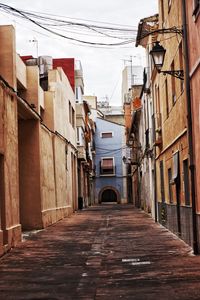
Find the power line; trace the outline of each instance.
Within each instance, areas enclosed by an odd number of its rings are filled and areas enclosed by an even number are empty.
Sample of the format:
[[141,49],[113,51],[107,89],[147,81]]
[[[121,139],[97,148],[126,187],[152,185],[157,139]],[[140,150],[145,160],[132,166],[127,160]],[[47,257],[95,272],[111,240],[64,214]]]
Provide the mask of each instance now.
[[[85,21],[94,23],[105,24],[116,26],[120,26],[121,28],[126,27],[132,30],[137,30],[137,26],[126,25],[114,23],[108,22],[99,21],[95,21],[90,19],[74,18],[68,17],[61,15],[57,16],[59,15],[47,13],[42,12],[41,14],[44,15],[48,15],[54,17],[60,17],[69,19],[74,20]],[[41,12],[35,11],[31,11],[30,12],[35,13],[39,13]]]
[[[24,19],[30,22],[44,30],[50,33],[69,40],[84,44],[98,46],[121,46],[133,43],[135,40],[136,33],[137,31],[133,29],[129,29],[120,27],[102,26],[93,24],[89,24],[78,22],[49,17],[45,16],[40,13],[33,13],[28,11],[17,9],[6,4],[0,3],[0,9],[4,12],[13,16]],[[88,30],[104,36],[107,38],[116,39],[121,39],[124,40],[116,43],[110,42],[106,43],[102,42],[95,42],[84,40],[80,38],[77,38],[63,34],[62,31],[58,31],[54,28],[61,28],[65,26],[67,26],[74,30],[80,30],[76,33],[81,35],[80,29],[83,30]],[[127,33],[131,35],[129,37]]]

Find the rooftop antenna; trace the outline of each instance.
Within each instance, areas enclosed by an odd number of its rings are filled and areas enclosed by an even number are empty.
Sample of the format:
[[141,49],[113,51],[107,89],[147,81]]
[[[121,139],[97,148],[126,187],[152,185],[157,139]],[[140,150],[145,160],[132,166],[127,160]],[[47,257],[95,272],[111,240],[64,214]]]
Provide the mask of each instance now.
[[125,66],[126,62],[130,62],[131,72],[131,88],[134,84],[134,77],[137,76],[133,74],[133,58],[138,57],[136,55],[132,56],[133,55],[130,55],[130,59],[123,59],[124,63]]

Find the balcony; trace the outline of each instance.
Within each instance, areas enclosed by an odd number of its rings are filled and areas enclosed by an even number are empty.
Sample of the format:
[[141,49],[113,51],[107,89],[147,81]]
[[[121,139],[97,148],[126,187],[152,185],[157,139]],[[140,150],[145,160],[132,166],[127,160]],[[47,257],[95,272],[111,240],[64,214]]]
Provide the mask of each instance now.
[[155,122],[155,130],[158,131],[160,130],[161,132],[162,124],[162,118],[161,113],[156,113],[154,114]]
[[96,148],[95,141],[93,138],[91,148],[91,152],[94,156],[96,153]]
[[85,147],[83,146],[77,146],[78,150],[78,159],[84,161],[86,161],[87,160]]

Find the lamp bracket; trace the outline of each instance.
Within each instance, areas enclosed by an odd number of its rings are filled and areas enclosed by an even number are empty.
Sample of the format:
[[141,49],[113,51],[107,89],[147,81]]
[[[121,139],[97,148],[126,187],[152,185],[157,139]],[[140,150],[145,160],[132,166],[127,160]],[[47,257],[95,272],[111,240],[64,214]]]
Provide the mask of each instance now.
[[183,36],[183,30],[182,28],[178,28],[174,26],[170,28],[168,28],[158,29],[158,33],[164,34],[165,33],[176,33],[182,36]]
[[148,31],[144,32],[143,36],[140,38],[142,39],[146,37],[155,33],[161,34],[174,33],[178,34],[182,36],[183,36],[183,29],[181,28],[179,28],[175,26],[168,28],[162,28],[150,31]]
[[181,80],[184,80],[184,71],[182,70],[175,70],[163,71],[159,70],[158,72],[163,74],[166,75],[167,75],[167,74],[177,78]]

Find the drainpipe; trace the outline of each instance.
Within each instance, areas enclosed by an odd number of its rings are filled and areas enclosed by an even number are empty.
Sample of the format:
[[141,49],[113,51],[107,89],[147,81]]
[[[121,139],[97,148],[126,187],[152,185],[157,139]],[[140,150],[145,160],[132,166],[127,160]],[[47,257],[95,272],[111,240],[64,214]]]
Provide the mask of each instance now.
[[154,183],[155,187],[154,196],[155,212],[155,220],[156,224],[158,221],[158,217],[157,208],[158,210],[157,205],[157,191],[156,186],[157,188],[157,183],[156,168],[156,161],[154,164]]
[[[157,179],[156,162],[156,148],[155,144],[153,150],[154,166],[154,202],[155,218],[155,222],[158,222],[158,210],[157,193]],[[153,142],[155,142],[156,131],[155,130],[155,108],[153,96],[152,94],[152,98],[153,102],[152,100],[153,109],[154,115],[153,113],[152,123],[154,131],[153,134],[154,138]]]
[[185,78],[186,92],[187,112],[188,116],[187,117],[188,135],[189,151],[189,166],[191,178],[191,183],[192,211],[192,215],[193,237],[193,248],[194,254],[198,254],[198,249],[197,228],[196,207],[196,199],[195,178],[195,171],[194,158],[193,139],[192,118],[192,108],[191,99],[190,86],[189,65],[189,55],[188,46],[187,25],[186,8],[186,4],[185,0],[182,0],[182,8],[183,28],[183,32],[184,36],[183,40],[184,44],[185,70]]

